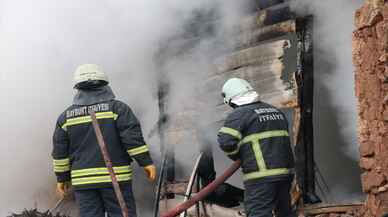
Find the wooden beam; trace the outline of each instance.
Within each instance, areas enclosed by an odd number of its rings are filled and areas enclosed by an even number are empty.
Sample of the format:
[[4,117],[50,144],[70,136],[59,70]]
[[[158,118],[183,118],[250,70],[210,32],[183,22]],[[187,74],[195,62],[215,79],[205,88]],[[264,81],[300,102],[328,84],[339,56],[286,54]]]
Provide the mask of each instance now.
[[285,49],[289,48],[291,45],[289,40],[280,40],[274,42],[262,44],[257,46],[238,51],[219,59],[215,63],[215,69],[217,73],[221,73],[237,69],[238,68],[254,64],[263,65],[270,64],[275,61],[280,59],[284,55]]
[[345,204],[339,205],[341,204],[327,205],[322,205],[318,206],[306,207],[302,209],[305,214],[305,216],[313,216],[322,214],[339,213],[347,213],[362,208],[363,204],[359,203],[355,203],[357,204]]
[[257,64],[250,65],[233,70],[221,73],[215,74],[204,81],[204,83],[199,85],[202,88],[206,89],[206,92],[219,92],[221,88],[225,81],[232,77],[237,77],[242,78],[248,80],[257,79],[257,77],[264,79],[271,77],[276,76],[280,77],[284,68],[283,62],[279,59],[277,59],[272,62],[268,64],[263,65]]
[[291,32],[295,32],[296,31],[296,27],[295,20],[289,20],[284,22],[283,22],[268,26],[267,26],[246,30],[242,32],[237,35],[235,40],[236,42],[235,46],[238,48],[248,47],[258,43],[258,42],[278,37],[286,34]]

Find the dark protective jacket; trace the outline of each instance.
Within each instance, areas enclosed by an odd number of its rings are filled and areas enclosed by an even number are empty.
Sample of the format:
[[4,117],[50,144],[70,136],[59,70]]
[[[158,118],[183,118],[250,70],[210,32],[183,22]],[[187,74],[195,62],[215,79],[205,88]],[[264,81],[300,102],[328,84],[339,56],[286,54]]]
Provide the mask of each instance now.
[[113,164],[117,179],[120,183],[125,182],[130,182],[132,175],[131,163],[134,158],[140,166],[149,166],[152,162],[148,148],[143,138],[140,124],[128,105],[118,100],[111,99],[104,102],[99,102],[92,105],[72,105],[61,114],[57,122],[53,138],[53,150],[52,155],[54,163],[54,170],[57,176],[58,182],[71,181],[74,189],[86,189],[106,187],[112,186],[109,174],[104,162],[91,121],[89,111],[93,110],[96,114],[99,124]]
[[284,114],[276,108],[268,104],[261,102],[250,103],[236,108],[227,118],[224,125],[220,130],[218,136],[218,141],[222,150],[233,160],[241,159],[242,163],[243,179],[245,181],[261,179],[273,179],[285,177],[289,177],[294,166],[294,160],[288,130],[288,123]]

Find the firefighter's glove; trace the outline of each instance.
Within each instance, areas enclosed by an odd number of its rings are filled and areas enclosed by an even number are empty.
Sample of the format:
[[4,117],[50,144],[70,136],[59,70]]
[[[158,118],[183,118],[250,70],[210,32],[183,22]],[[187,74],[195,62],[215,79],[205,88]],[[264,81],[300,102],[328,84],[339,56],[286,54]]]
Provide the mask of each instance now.
[[57,185],[56,190],[58,194],[61,198],[64,198],[67,194],[69,192],[70,186],[70,182],[58,182]]
[[146,173],[149,180],[149,181],[154,182],[156,178],[156,167],[154,165],[151,165],[144,167],[144,169]]

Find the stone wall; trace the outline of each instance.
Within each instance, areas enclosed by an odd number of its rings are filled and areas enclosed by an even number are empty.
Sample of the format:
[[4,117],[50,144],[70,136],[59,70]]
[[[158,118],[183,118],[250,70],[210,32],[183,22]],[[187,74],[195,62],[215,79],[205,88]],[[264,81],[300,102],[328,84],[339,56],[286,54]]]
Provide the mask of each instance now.
[[356,82],[356,94],[358,98],[359,125],[360,159],[360,166],[363,170],[361,175],[363,190],[367,195],[365,206],[363,213],[364,216],[377,216],[379,217],[388,212],[388,64],[387,60],[388,42],[388,0],[367,0],[364,4],[355,14],[355,21],[356,29],[353,35],[353,61],[356,68],[355,76]]

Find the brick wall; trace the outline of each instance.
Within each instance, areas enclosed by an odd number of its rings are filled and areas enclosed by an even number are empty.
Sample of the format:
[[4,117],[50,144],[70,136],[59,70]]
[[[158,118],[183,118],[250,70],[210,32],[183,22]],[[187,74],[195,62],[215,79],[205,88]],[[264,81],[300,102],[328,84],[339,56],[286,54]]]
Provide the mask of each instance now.
[[358,98],[359,125],[360,159],[360,166],[363,170],[361,175],[363,190],[367,195],[365,206],[363,213],[364,216],[381,216],[385,213],[388,213],[388,64],[387,60],[388,42],[388,0],[367,0],[364,4],[355,14],[355,21],[356,29],[353,35],[353,61],[356,68],[355,76],[356,82],[356,94]]

